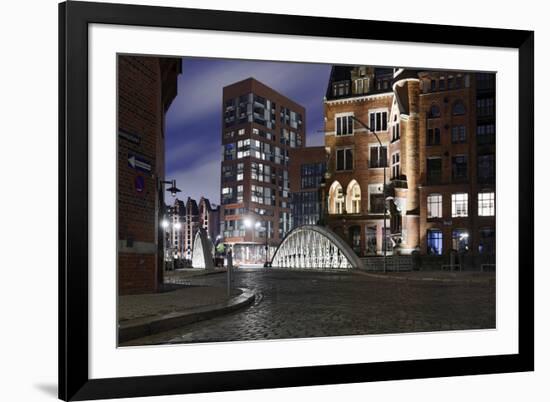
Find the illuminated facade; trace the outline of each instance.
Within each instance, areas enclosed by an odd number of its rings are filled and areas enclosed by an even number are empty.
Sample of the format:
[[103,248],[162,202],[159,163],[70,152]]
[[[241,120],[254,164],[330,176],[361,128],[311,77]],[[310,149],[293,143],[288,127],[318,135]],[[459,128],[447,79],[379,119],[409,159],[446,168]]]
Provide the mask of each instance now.
[[234,259],[235,263],[256,263],[264,261],[266,244],[274,249],[291,229],[290,191],[289,184],[289,153],[291,149],[305,146],[305,111],[303,107],[256,80],[250,78],[225,87],[223,91],[222,144],[223,160],[221,166],[221,228],[220,233],[226,243],[233,245]]
[[[494,115],[495,74],[454,71],[425,71],[354,66],[333,66],[325,100],[325,144],[329,152],[324,212],[328,226],[345,239],[359,256],[387,254],[409,254],[417,249],[421,254],[445,255],[454,250],[460,254],[494,255],[495,239],[495,125]],[[357,118],[377,133],[381,146],[373,133],[356,122]],[[384,234],[384,204],[387,208],[386,221],[387,230]],[[384,168],[387,176],[384,201]]]

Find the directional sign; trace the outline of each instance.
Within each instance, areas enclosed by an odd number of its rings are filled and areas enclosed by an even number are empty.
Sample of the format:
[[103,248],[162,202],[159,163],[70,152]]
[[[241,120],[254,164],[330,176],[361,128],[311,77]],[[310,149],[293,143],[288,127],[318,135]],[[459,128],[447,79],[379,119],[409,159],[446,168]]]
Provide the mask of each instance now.
[[129,166],[134,169],[148,173],[150,173],[152,168],[151,163],[142,157],[137,155],[132,154],[128,154],[128,166]]
[[120,138],[124,139],[132,143],[139,145],[141,140],[140,136],[136,134],[128,132],[124,130],[120,129],[118,132],[119,139]]

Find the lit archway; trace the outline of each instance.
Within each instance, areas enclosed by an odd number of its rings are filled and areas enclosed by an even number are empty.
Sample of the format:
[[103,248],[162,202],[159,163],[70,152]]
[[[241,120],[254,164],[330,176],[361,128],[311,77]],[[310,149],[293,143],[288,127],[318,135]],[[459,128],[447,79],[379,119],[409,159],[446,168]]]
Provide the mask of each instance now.
[[328,208],[330,214],[342,214],[344,211],[345,195],[344,197],[343,189],[341,185],[338,181],[334,181],[329,189]]
[[272,260],[272,267],[284,268],[313,269],[340,269],[347,270],[361,267],[362,263],[360,259],[343,239],[326,227],[313,225],[304,225],[296,228],[287,234],[277,249]]
[[354,178],[348,185],[346,193],[346,212],[353,214],[359,214],[361,211],[361,190],[359,184]]

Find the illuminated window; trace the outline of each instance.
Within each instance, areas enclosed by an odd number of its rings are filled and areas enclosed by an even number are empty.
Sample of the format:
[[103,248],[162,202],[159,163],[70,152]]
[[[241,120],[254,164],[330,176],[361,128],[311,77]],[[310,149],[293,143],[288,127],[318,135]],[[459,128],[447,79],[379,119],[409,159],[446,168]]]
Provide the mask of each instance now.
[[361,205],[361,190],[359,185],[356,180],[352,180],[348,186],[346,197],[347,195],[348,204],[346,207],[348,213],[353,213],[355,214],[360,213],[361,208],[360,203]]
[[454,229],[452,232],[452,249],[459,252],[463,252],[468,251],[469,247],[469,232],[465,229]]
[[456,193],[452,195],[452,217],[468,217],[468,193]]
[[343,213],[345,198],[342,187],[338,181],[335,181],[331,186],[329,192],[329,213],[334,214],[341,214]]
[[495,196],[494,192],[484,192],[482,193],[478,193],[478,216],[495,216]]
[[442,195],[440,194],[430,194],[427,198],[427,217],[428,219],[433,218],[441,218],[442,216]]
[[442,231],[437,229],[427,230],[427,253],[431,255],[441,255],[443,248],[443,238]]

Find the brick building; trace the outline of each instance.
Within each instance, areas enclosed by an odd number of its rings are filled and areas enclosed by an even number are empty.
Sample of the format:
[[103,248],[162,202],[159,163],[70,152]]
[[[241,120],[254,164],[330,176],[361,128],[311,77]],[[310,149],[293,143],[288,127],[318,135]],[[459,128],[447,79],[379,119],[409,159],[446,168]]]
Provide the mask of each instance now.
[[221,169],[221,233],[225,242],[233,245],[235,263],[255,263],[265,260],[265,243],[276,247],[291,227],[290,193],[288,171],[290,149],[304,147],[306,142],[305,111],[303,107],[253,78],[249,78],[223,88],[222,135],[223,159]]
[[186,209],[185,204],[183,201],[176,198],[172,206],[166,206],[166,220],[162,222],[166,231],[165,244],[165,254],[168,260],[183,258],[183,249],[184,239],[183,235],[186,216]]
[[[325,213],[328,225],[343,237],[362,256],[382,254],[385,246],[387,253],[407,254],[418,248],[422,254],[444,255],[453,250],[463,254],[494,254],[495,201],[494,149],[494,75],[455,71],[423,71],[355,66],[334,66],[325,98],[325,144],[330,151],[328,167]],[[387,233],[383,234],[384,220],[384,167],[386,171]],[[363,122],[379,136],[382,147],[373,133],[358,124],[351,115]]]
[[162,218],[164,202],[163,188],[161,183],[164,179],[164,122],[165,114],[177,93],[177,77],[181,72],[181,60],[172,58],[118,56],[118,150],[118,274],[119,294],[154,292],[162,281],[163,248],[164,234],[160,224]]
[[196,201],[189,197],[187,199],[185,212],[186,212],[185,218],[185,222],[182,229],[183,231],[183,235],[182,258],[188,260],[192,259],[193,248],[195,237],[201,226],[198,205]]
[[206,232],[211,241],[215,243],[218,237],[220,228],[220,207],[216,205],[210,203],[209,198],[201,197],[199,204],[199,219],[200,225]]
[[290,159],[289,164],[289,168],[292,228],[302,225],[313,225],[318,224],[321,217],[322,204],[321,200],[322,195],[320,188],[325,179],[327,155],[324,145],[315,147],[291,148],[289,155]]
[[214,242],[218,236],[220,224],[219,219],[219,206],[213,206],[207,198],[201,197],[199,204],[193,199],[188,197],[186,202],[175,198],[173,206],[166,206],[166,214],[164,225],[166,233],[165,252],[168,260],[177,259],[187,260],[189,262],[192,258],[195,237],[200,228],[205,229],[210,239]]

